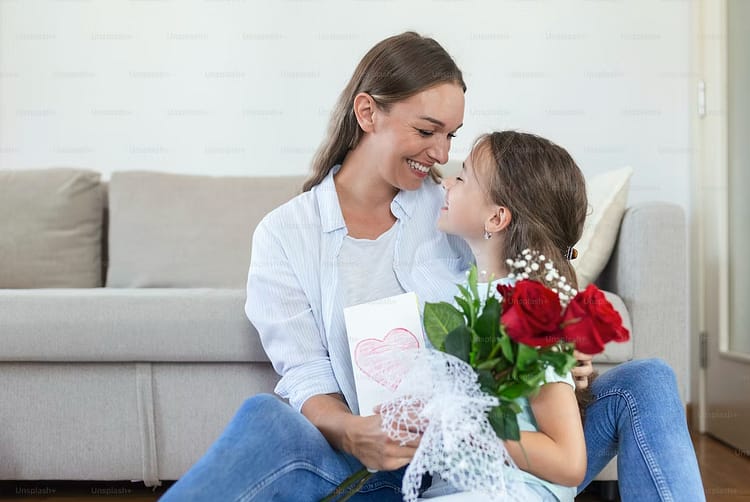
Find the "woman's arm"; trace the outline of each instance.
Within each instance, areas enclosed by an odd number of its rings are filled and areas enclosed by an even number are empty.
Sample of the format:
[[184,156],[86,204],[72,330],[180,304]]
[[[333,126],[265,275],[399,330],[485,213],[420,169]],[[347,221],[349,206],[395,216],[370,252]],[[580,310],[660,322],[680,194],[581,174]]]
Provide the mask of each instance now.
[[577,486],[583,481],[586,470],[586,449],[582,425],[574,391],[571,385],[562,382],[543,384],[538,395],[529,400],[539,431],[535,432],[521,432],[520,442],[506,441],[505,446],[518,467],[545,480],[567,486]]
[[367,417],[353,415],[340,394],[327,394],[310,397],[302,406],[302,413],[315,425],[334,448],[357,457],[367,468],[384,471],[395,470],[409,463],[413,457],[419,444],[418,440],[403,446],[389,438],[381,429],[381,418],[378,414]]
[[274,220],[266,218],[257,226],[253,237],[252,254],[247,287],[248,294],[245,308],[248,318],[258,330],[262,344],[275,369],[282,377],[275,391],[283,397],[288,398],[291,405],[300,411],[315,425],[334,448],[352,454],[368,467],[380,470],[392,470],[407,464],[414,455],[416,444],[402,447],[392,441],[380,430],[380,415],[365,418],[353,415],[340,394],[340,389],[333,372],[327,348],[314,317],[305,285],[294,272],[289,253],[302,252],[300,245],[293,242],[298,237],[288,230],[284,231],[277,214]]

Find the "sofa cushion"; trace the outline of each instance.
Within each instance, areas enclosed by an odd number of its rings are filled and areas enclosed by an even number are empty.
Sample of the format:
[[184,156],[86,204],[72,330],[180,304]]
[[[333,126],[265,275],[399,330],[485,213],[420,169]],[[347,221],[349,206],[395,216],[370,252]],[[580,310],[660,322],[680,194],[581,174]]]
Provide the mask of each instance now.
[[244,315],[245,291],[232,289],[131,289],[99,288],[95,289],[77,289],[0,290],[0,361],[72,361],[85,362],[130,361],[164,362],[169,361],[192,362],[268,362],[256,331]]
[[301,189],[303,177],[273,177],[265,178],[200,176],[135,171],[113,173],[109,185],[109,264],[106,286],[128,288],[157,287],[189,288],[194,287],[223,288],[245,288],[250,259],[251,238],[254,228],[267,212],[291,198]]
[[608,262],[614,248],[620,225],[626,206],[629,188],[629,182],[633,172],[633,168],[627,167],[621,169],[605,172],[586,180],[588,201],[591,209],[585,220],[583,232],[580,240],[575,246],[578,252],[578,257],[571,262],[575,270],[580,290],[595,281]]
[[92,171],[68,168],[55,168],[38,170],[0,170],[0,288],[84,288],[101,286],[101,242],[103,203],[103,190],[100,184],[100,175]]

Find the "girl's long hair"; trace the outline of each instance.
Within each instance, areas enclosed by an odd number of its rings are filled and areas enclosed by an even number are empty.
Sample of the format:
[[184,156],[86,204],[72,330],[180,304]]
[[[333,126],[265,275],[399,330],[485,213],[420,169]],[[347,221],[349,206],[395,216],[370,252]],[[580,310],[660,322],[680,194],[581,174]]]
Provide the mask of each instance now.
[[487,177],[490,181],[487,188],[489,197],[495,204],[507,207],[511,213],[511,221],[506,229],[503,256],[510,258],[516,257],[526,248],[537,250],[553,261],[558,270],[577,288],[575,270],[565,258],[568,247],[572,247],[581,238],[588,205],[585,182],[582,172],[565,149],[544,138],[532,134],[513,131],[503,131],[482,135],[476,140],[473,152],[490,162],[473,162],[482,169],[491,166]]
[[[580,240],[588,207],[585,182],[582,172],[565,149],[544,138],[531,134],[512,131],[502,131],[479,136],[472,151],[480,157],[472,163],[487,174],[490,181],[487,188],[489,197],[495,204],[507,207],[511,212],[511,221],[506,230],[503,257],[514,258],[527,248],[538,250],[554,263],[559,272],[577,289],[577,280],[574,268],[565,256],[567,249]],[[594,373],[588,379],[587,388],[575,392],[580,413],[583,419],[587,407],[594,399],[590,386],[598,374]]]
[[[451,57],[436,40],[409,31],[383,40],[370,49],[357,66],[350,80],[340,95],[331,115],[327,134],[312,162],[312,173],[303,186],[303,191],[308,191],[324,179],[334,165],[342,162],[348,150],[355,148],[363,134],[354,114],[353,105],[355,96],[362,92],[368,93],[380,108],[387,112],[392,104],[410,97],[426,89],[441,83],[456,83],[466,92],[466,86],[461,72]],[[440,173],[435,168],[430,172],[433,180],[438,181]]]

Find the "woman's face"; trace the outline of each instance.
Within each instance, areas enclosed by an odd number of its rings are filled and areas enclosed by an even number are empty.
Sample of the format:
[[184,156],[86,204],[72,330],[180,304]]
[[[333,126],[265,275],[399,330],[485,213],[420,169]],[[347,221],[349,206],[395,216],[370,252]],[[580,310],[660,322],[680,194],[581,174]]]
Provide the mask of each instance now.
[[455,177],[445,177],[442,185],[446,189],[445,204],[441,209],[437,225],[438,229],[446,233],[460,236],[468,240],[478,239],[483,236],[485,229],[485,223],[494,213],[497,207],[490,201],[487,190],[489,181],[485,179],[487,171],[486,166],[476,166],[482,162],[483,156],[475,150],[467,157],[462,166],[461,172]]
[[405,100],[393,104],[388,112],[376,112],[374,119],[374,129],[367,140],[381,159],[379,166],[381,176],[394,187],[406,190],[414,190],[419,188],[434,164],[445,164],[448,160],[448,155],[452,139],[462,124],[464,111],[464,94],[462,88],[452,83],[443,83],[427,89]]

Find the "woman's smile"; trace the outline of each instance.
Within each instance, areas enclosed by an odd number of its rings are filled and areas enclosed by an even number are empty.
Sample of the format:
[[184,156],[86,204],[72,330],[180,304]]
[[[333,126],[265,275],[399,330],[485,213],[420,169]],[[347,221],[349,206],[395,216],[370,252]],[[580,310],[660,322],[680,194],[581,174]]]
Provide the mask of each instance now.
[[407,159],[407,163],[411,168],[414,173],[420,178],[424,178],[428,176],[432,165],[428,166],[420,163],[416,161],[411,159]]

